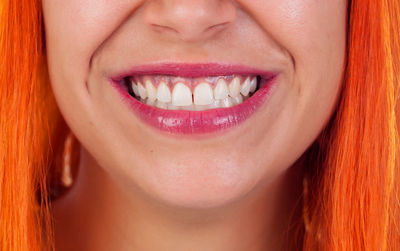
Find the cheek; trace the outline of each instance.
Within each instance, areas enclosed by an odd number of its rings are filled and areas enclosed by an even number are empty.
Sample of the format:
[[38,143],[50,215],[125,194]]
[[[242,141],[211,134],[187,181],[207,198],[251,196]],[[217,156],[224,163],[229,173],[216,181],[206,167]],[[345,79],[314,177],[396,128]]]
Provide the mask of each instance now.
[[60,0],[43,0],[43,7],[46,29],[46,34],[50,44],[55,44],[63,49],[64,54],[72,53],[73,56],[79,53],[79,58],[88,59],[93,52],[116,28],[123,19],[125,19],[134,5],[131,1],[119,1],[75,0],[64,1]]
[[70,127],[77,133],[82,132],[78,129],[88,124],[93,125],[88,114],[92,114],[91,103],[91,98],[85,85],[91,65],[91,58],[93,54],[118,26],[129,14],[139,1],[125,0],[114,1],[80,0],[71,0],[67,1],[57,0],[43,0],[42,3],[45,27],[47,59],[50,78],[53,91],[60,110]]
[[[312,143],[329,119],[333,111],[334,104],[338,96],[345,60],[346,36],[346,9],[347,1],[341,0],[323,1],[303,0],[281,1],[275,0],[267,1],[261,0],[259,1],[243,1],[243,5],[247,4],[250,13],[288,57],[291,61],[291,66],[287,67],[285,74],[288,80],[285,84],[285,101],[280,111],[280,117],[284,118],[277,125],[276,133],[283,139],[287,139],[286,143],[295,153],[305,150],[300,148]],[[283,128],[285,128],[285,134],[280,134]]]
[[86,79],[87,73],[90,69],[91,58],[94,52],[119,25],[135,6],[132,1],[124,0],[117,1],[77,0],[61,1],[63,0],[44,0],[43,4],[44,20],[46,32],[46,43],[47,57],[49,64],[49,71],[53,83],[56,83],[55,90],[57,93],[57,83],[66,83],[63,87],[63,92],[67,89],[77,88],[76,90],[82,89],[83,80]]
[[[284,1],[273,0],[271,1],[259,0],[248,3],[248,7],[251,13],[257,20],[263,28],[275,41],[279,45],[290,54],[295,68],[307,65],[307,69],[320,69],[329,68],[329,66],[341,64],[344,58],[346,29],[346,9],[347,1],[342,0],[322,1],[307,0],[303,1],[296,0]],[[315,70],[308,72],[297,72],[300,74],[308,75]]]
[[325,107],[325,112],[332,103],[336,96],[341,80],[345,57],[346,37],[346,21],[347,1],[343,0],[321,1],[306,0],[304,1],[295,0],[287,1],[264,1],[263,0],[251,2],[255,5],[264,6],[263,8],[257,8],[253,7],[254,13],[253,13],[265,30],[269,32],[271,37],[288,52],[293,64],[294,88],[296,88],[299,99],[300,105],[309,108],[311,103],[315,104],[320,107]]

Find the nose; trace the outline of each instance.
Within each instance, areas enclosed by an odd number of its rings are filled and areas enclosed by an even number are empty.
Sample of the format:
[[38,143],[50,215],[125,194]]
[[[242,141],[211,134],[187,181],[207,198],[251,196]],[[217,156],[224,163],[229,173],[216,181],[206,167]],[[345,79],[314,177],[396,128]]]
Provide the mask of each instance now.
[[234,5],[233,0],[151,0],[145,8],[144,13],[145,22],[150,25],[151,29],[161,34],[175,37],[185,41],[193,41],[206,39],[227,28],[235,21],[237,14],[236,6]]

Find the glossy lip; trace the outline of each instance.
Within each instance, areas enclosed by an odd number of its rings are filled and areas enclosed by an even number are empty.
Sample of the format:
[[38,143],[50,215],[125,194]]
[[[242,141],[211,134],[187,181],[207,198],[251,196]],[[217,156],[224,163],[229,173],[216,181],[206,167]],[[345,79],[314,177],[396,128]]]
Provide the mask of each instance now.
[[[265,102],[268,98],[275,84],[278,74],[238,65],[204,64],[154,64],[138,66],[115,77],[110,78],[110,83],[120,94],[124,103],[128,105],[135,115],[148,125],[152,127],[167,133],[179,135],[198,134],[221,132],[237,126],[252,116]],[[233,74],[244,75],[256,75],[261,76],[260,88],[248,99],[242,103],[228,108],[218,108],[200,111],[176,110],[168,110],[162,109],[145,104],[132,97],[121,83],[125,77],[137,75],[168,75],[184,77],[205,77],[210,76],[233,75]]]

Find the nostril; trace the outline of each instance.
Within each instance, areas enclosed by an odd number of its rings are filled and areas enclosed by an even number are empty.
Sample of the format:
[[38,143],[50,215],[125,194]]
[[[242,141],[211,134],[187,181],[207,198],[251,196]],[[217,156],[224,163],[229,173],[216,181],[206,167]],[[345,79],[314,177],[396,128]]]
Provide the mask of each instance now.
[[218,31],[226,28],[226,26],[227,26],[231,23],[229,22],[223,22],[225,23],[216,24],[211,26],[206,29],[206,32]]
[[159,33],[166,32],[174,33],[178,34],[179,32],[175,29],[171,27],[167,26],[165,26],[157,24],[151,24],[151,26],[153,29],[155,31]]
[[236,7],[231,1],[200,0],[196,1],[189,0],[159,1],[151,1],[145,6],[144,13],[145,22],[155,31],[159,33],[165,32],[166,35],[171,35],[178,36],[179,39],[191,41],[192,40],[203,39],[212,35],[226,28],[236,20]]

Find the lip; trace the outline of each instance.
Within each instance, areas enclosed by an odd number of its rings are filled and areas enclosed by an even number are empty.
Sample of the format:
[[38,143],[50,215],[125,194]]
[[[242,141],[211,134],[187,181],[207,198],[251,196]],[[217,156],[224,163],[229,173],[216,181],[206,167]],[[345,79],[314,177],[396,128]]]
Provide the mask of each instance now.
[[231,75],[235,74],[242,75],[258,75],[265,79],[268,79],[277,74],[267,71],[258,69],[251,67],[241,65],[212,63],[198,64],[167,63],[155,63],[153,64],[139,65],[124,71],[116,76],[111,78],[113,81],[118,82],[124,78],[128,76],[139,75],[167,75],[184,77],[191,78],[210,76]]
[[[110,78],[111,85],[117,90],[123,101],[141,121],[150,126],[164,132],[180,135],[199,134],[222,132],[228,129],[236,127],[248,119],[265,103],[273,89],[277,80],[278,74],[245,66],[237,65],[226,65],[210,63],[204,64],[187,64],[163,63],[159,64],[141,65]],[[121,82],[125,77],[137,75],[167,75],[193,78],[198,77],[228,75],[234,74],[243,75],[257,75],[261,77],[260,88],[248,99],[242,103],[228,108],[218,108],[200,111],[178,110],[166,110],[144,104],[131,96]]]

